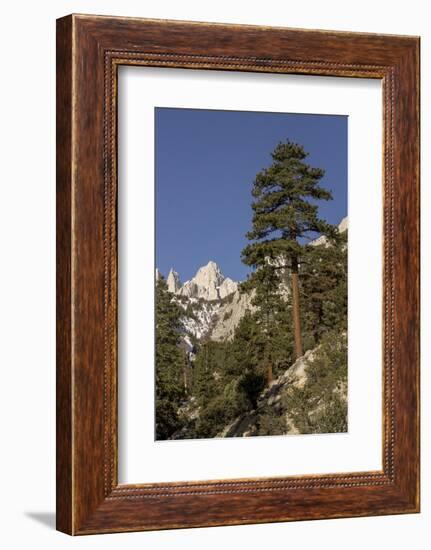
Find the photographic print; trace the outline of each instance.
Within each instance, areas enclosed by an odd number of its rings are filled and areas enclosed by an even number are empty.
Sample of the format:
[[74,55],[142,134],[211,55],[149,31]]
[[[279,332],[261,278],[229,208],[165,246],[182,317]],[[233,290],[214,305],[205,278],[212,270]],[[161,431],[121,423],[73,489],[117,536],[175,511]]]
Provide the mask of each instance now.
[[155,440],[165,440],[338,433],[348,431],[347,370],[347,280],[348,272],[347,153],[348,117],[340,115],[253,112],[174,108],[155,108],[156,273],[155,280]]

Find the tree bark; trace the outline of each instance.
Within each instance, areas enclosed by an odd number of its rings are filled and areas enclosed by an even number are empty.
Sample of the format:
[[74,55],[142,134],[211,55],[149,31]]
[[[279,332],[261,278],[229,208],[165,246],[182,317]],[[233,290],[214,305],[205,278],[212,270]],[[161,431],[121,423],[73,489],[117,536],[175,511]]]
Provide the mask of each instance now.
[[296,257],[292,258],[291,277],[292,302],[293,316],[294,334],[295,354],[296,360],[303,355],[302,344],[300,313],[299,283],[298,276],[298,261]]
[[187,367],[188,367],[187,363],[187,359],[185,356],[183,363],[183,384],[185,393],[188,394],[188,378]]
[[270,345],[270,331],[269,312],[267,308],[266,317],[266,327],[265,331],[266,333],[265,356],[264,363],[265,361],[265,366],[264,366],[266,374],[267,381],[267,385],[271,384],[273,378],[272,365],[270,357],[269,349]]
[[267,382],[269,386],[272,383],[273,379],[273,372],[271,360],[270,359],[267,365]]
[[273,375],[272,362],[268,354],[266,354],[265,362],[265,366],[266,376],[267,385],[270,385],[273,380]]

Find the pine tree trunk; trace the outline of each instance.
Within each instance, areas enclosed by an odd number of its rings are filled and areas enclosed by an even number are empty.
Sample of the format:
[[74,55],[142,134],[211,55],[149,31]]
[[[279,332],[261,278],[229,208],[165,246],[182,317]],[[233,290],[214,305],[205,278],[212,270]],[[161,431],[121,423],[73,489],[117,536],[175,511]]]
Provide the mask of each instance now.
[[266,373],[267,385],[270,385],[273,380],[273,374],[272,363],[270,358],[268,354],[266,352],[265,363],[265,369]]
[[301,326],[300,315],[299,281],[298,280],[298,261],[296,257],[292,258],[291,279],[292,301],[293,316],[294,334],[295,354],[296,360],[303,355],[302,346]]
[[270,351],[269,353],[270,345],[270,329],[269,312],[267,308],[266,317],[266,331],[265,329],[266,334],[265,355],[265,367],[267,382],[268,386],[272,382],[273,378],[272,363],[270,357]]
[[273,372],[271,360],[269,359],[267,366],[267,381],[268,385],[272,383],[273,379]]
[[188,360],[184,359],[183,364],[183,382],[184,390],[187,395],[188,392],[188,385],[187,366],[187,361]]

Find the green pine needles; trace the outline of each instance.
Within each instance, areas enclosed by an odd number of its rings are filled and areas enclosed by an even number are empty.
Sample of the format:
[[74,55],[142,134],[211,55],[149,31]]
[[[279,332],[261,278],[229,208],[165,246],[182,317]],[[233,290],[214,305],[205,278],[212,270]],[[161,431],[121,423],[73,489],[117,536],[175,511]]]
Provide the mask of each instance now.
[[[300,357],[303,353],[301,322],[300,318],[299,265],[307,247],[300,240],[312,240],[316,235],[335,236],[336,228],[318,217],[318,206],[312,201],[333,199],[331,193],[318,184],[324,175],[324,170],[310,166],[304,161],[308,155],[301,145],[288,141],[284,143],[279,143],[272,154],[273,164],[257,174],[253,184],[252,195],[254,199],[251,205],[253,211],[252,228],[247,234],[247,239],[253,242],[242,250],[242,259],[244,263],[257,269],[249,280],[249,287],[254,286],[260,295],[277,292],[281,283],[271,272],[279,272],[287,281],[290,273],[290,284],[292,299],[295,351],[296,358]],[[274,280],[270,289],[263,289],[262,285],[269,285],[267,281],[271,276]],[[264,268],[264,278],[261,275]]]
[[162,277],[156,284],[156,344],[155,348],[156,376],[156,439],[167,439],[182,426],[178,414],[178,410],[185,396],[184,367],[186,359],[184,353],[179,346],[180,340],[181,325],[180,321],[181,313],[179,306],[172,302],[172,296],[168,291],[166,283]]

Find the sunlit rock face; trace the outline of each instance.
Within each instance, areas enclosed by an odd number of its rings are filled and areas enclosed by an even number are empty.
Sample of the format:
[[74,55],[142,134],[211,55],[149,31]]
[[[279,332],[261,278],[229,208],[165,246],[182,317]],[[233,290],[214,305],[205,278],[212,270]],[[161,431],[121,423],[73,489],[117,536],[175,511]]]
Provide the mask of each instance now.
[[169,278],[171,275],[172,269],[168,277],[168,289],[173,293],[183,297],[203,299],[209,301],[222,299],[235,292],[238,286],[233,280],[224,276],[217,264],[213,261],[209,261],[207,265],[200,267],[193,278],[181,285],[179,283],[179,277],[177,273],[173,272],[176,276],[175,280],[169,286]]
[[180,281],[179,274],[171,268],[167,278],[167,284],[169,292],[176,294],[181,287],[181,283]]

